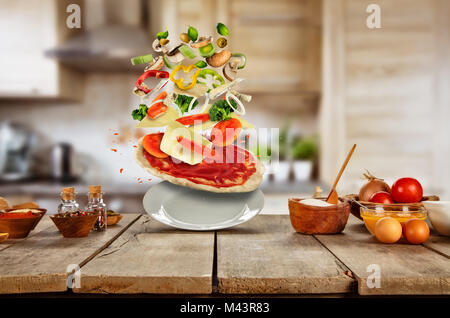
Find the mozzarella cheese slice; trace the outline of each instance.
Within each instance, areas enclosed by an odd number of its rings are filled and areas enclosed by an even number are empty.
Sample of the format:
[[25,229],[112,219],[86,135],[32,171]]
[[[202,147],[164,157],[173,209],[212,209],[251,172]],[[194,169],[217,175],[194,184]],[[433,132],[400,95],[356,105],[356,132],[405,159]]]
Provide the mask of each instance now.
[[198,144],[201,144],[207,147],[211,148],[212,144],[210,141],[199,134],[179,123],[175,121],[168,125],[168,126],[161,142],[160,148],[164,153],[168,154],[174,158],[191,165],[194,165],[202,162],[203,156],[184,147],[178,142],[177,138],[181,136],[182,137],[193,141]]
[[161,127],[166,126],[180,117],[180,116],[179,112],[172,107],[168,107],[168,111],[160,116],[159,116],[154,119],[151,119],[146,116],[143,120],[138,123],[136,127],[141,128],[150,128]]

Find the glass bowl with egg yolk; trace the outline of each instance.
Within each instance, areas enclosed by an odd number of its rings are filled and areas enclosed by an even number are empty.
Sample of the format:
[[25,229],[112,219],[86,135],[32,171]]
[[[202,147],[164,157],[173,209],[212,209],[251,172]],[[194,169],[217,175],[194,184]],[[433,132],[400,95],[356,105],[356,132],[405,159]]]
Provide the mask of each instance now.
[[367,204],[363,207],[360,208],[360,214],[364,221],[366,227],[371,234],[374,234],[375,226],[378,220],[384,217],[392,217],[398,220],[402,225],[411,219],[418,219],[425,220],[427,217],[427,212],[423,205],[419,203],[413,204]]

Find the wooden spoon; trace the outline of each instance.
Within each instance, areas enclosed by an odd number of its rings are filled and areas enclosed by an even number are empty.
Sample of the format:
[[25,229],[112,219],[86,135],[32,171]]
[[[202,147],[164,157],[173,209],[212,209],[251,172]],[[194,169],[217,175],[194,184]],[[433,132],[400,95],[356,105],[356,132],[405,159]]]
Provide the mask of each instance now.
[[352,148],[348,154],[346,159],[341,168],[335,181],[330,193],[325,201],[331,204],[338,204],[339,200],[339,198],[338,194],[336,190],[336,187],[348,163],[356,147],[355,143]]

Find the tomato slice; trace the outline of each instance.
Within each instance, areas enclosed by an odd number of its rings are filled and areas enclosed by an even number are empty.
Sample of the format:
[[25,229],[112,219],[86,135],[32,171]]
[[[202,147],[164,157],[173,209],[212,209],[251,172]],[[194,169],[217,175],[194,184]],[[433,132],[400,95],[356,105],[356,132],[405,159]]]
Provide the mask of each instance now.
[[144,137],[143,142],[143,148],[150,154],[158,158],[165,158],[169,157],[169,155],[161,151],[160,147],[161,141],[164,135],[164,133],[155,133],[153,134],[149,134]]
[[187,116],[181,117],[176,120],[178,122],[182,124],[183,125],[189,126],[194,124],[196,122],[200,122],[202,123],[208,121],[210,118],[209,113],[204,113],[206,114],[198,114]]
[[184,138],[180,135],[177,139],[178,143],[180,143],[184,148],[188,149],[192,152],[194,152],[203,156],[211,159],[215,159],[215,153],[214,149],[209,148],[204,145],[199,144],[189,139]]
[[216,124],[211,131],[211,142],[216,146],[223,147],[232,144],[237,138],[240,133],[242,128],[242,124],[239,120],[235,118],[225,120],[221,121]]

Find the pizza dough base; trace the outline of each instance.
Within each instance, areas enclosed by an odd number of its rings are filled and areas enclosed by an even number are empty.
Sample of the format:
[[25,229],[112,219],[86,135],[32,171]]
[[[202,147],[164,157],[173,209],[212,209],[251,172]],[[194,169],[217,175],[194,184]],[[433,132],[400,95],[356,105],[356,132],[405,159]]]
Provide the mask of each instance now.
[[250,192],[258,188],[259,184],[261,183],[265,168],[261,161],[255,158],[256,162],[255,166],[256,170],[244,184],[228,187],[215,187],[213,186],[195,183],[187,179],[175,177],[161,172],[150,165],[143,154],[142,138],[138,143],[137,148],[135,152],[135,158],[141,167],[151,174],[162,179],[177,185],[188,187],[199,190],[220,193],[229,193]]

